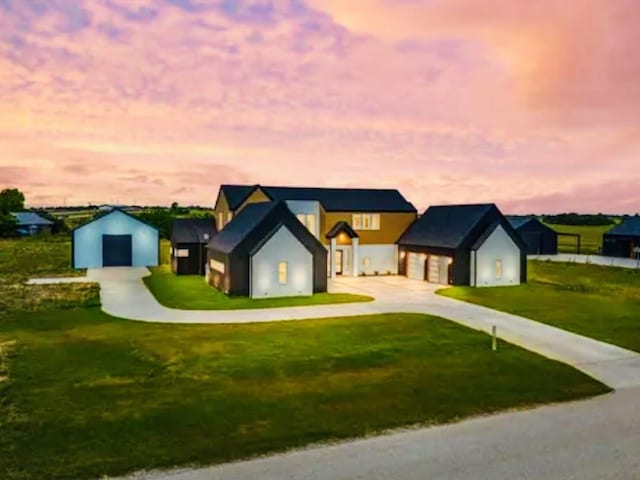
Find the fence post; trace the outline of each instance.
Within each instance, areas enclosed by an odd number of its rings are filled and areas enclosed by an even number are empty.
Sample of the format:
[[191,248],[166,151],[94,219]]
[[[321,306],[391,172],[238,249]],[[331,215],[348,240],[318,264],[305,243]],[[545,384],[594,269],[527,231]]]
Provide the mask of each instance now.
[[497,327],[494,325],[493,324],[491,331],[492,329],[492,351],[496,351],[497,349]]

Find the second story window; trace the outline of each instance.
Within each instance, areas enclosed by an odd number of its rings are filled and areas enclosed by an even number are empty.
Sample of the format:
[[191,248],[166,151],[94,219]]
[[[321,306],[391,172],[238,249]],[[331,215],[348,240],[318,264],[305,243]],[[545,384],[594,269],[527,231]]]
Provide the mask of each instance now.
[[308,214],[301,213],[295,215],[301,223],[306,226],[309,231],[315,236],[317,237],[316,218],[315,214]]
[[358,213],[352,215],[352,227],[356,230],[380,230],[380,214],[374,214]]
[[224,226],[224,213],[220,212],[219,214],[218,212],[218,221],[217,228],[218,230],[222,230]]

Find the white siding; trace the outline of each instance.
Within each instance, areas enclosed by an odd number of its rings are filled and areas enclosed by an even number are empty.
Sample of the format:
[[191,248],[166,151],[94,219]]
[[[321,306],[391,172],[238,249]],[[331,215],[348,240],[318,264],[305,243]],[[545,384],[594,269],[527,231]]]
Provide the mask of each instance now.
[[[396,245],[391,245],[381,244],[375,245],[369,244],[365,245],[359,244],[359,263],[360,261],[359,271],[372,276],[377,270],[381,274],[388,274],[386,273],[398,274],[398,250]],[[368,266],[364,265],[368,262]]]
[[[309,295],[313,294],[313,259],[311,254],[286,227],[282,226],[251,258],[251,273],[250,277],[252,298],[280,297],[287,296]],[[287,263],[288,278],[286,284],[280,284],[278,276],[278,264],[283,261]]]
[[313,214],[315,217],[315,232],[311,232],[319,239],[320,225],[320,206],[319,202],[315,201],[289,200],[286,202],[287,206],[295,215],[302,214]]
[[[479,287],[487,286],[518,285],[520,282],[520,250],[502,226],[498,226],[490,236],[485,241],[481,247],[476,251],[476,266],[475,270],[476,280],[475,285]],[[496,261],[502,261],[502,274],[500,279],[496,274]]]
[[76,229],[74,233],[74,268],[97,268],[102,267],[102,235],[132,235],[132,266],[158,266],[159,232],[154,228],[115,209],[113,212]]

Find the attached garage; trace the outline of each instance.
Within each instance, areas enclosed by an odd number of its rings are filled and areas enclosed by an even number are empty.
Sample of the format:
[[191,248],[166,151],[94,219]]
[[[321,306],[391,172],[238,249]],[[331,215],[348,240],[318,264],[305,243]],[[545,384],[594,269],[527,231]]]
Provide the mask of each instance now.
[[526,281],[526,246],[520,236],[494,204],[480,204],[478,205],[450,205],[430,207],[401,237],[397,243],[400,253],[399,272],[413,278],[439,284],[483,286],[516,285]]
[[98,217],[78,227],[72,231],[72,264],[74,268],[92,268],[130,266],[157,266],[159,262],[159,237],[158,230],[133,216],[119,209],[115,209],[107,214]]

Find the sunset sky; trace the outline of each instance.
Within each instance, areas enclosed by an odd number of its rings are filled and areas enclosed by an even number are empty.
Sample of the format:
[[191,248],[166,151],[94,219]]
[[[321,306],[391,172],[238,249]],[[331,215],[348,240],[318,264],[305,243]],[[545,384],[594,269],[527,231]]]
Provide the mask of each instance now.
[[0,187],[15,186],[25,191],[29,205],[112,203],[213,205],[220,183],[399,188],[420,211],[430,204],[492,201],[508,213],[552,213],[562,211],[630,213],[640,211],[640,3],[634,0],[91,0],[0,0]]

